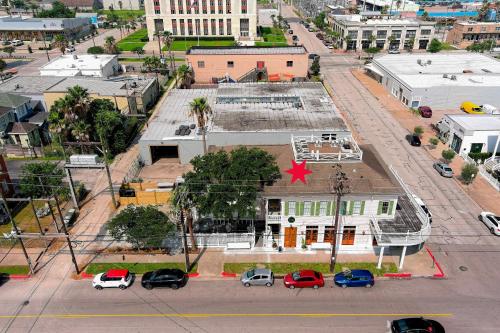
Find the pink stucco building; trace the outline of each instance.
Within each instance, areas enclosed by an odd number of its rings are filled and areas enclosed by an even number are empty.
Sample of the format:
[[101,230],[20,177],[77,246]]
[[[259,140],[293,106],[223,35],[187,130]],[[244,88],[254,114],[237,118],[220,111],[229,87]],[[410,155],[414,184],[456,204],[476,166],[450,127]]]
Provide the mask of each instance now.
[[194,47],[189,50],[186,55],[186,60],[193,70],[195,83],[241,82],[270,81],[290,81],[297,78],[306,78],[308,69],[308,57],[307,50],[302,46],[286,46],[282,47]]

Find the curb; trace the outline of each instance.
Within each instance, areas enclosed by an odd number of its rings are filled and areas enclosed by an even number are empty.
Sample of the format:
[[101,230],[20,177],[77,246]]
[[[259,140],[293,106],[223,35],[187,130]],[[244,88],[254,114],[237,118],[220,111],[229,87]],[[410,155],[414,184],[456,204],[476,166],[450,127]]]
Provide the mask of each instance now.
[[237,277],[237,274],[236,273],[232,273],[222,272],[221,275],[222,277],[227,278],[233,278]]
[[432,278],[438,279],[442,279],[445,278],[445,275],[440,265],[435,258],[431,250],[426,246],[424,247],[432,259],[439,272],[439,273],[433,275]]
[[31,275],[27,274],[29,275],[19,275],[16,274],[12,275],[8,275],[8,278],[11,279],[16,279],[20,280],[27,279],[31,278]]
[[81,278],[84,279],[93,279],[94,277],[94,275],[93,274],[89,274],[85,272],[82,272],[80,275]]
[[410,279],[412,278],[412,274],[410,273],[386,273],[382,276],[384,277],[392,279]]
[[187,273],[186,276],[190,278],[195,278],[200,277],[200,274],[198,273]]

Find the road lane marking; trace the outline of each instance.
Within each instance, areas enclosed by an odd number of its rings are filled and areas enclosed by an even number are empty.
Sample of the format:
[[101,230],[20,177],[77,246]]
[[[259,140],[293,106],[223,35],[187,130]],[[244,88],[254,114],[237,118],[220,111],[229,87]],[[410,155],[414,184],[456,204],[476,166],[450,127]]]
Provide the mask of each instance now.
[[187,313],[183,314],[173,313],[157,314],[159,313],[146,314],[135,314],[53,314],[29,315],[0,315],[0,319],[9,319],[13,318],[20,319],[32,319],[36,318],[43,319],[69,319],[104,318],[110,318],[133,317],[137,318],[160,317],[210,318],[223,317],[322,317],[326,318],[331,317],[450,317],[454,315],[451,313],[296,313],[298,314],[290,313],[240,313],[242,314],[234,313],[225,314],[213,313]]

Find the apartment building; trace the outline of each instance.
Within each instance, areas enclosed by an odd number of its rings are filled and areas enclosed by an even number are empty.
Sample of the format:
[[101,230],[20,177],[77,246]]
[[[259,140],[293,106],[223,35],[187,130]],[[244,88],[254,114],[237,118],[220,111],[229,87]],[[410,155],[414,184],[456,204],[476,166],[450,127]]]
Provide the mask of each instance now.
[[475,42],[480,42],[488,40],[495,40],[498,45],[500,38],[500,22],[487,22],[465,21],[455,21],[453,28],[448,33],[447,38],[447,42],[461,48],[465,48]]
[[257,33],[257,0],[154,0],[145,3],[146,21],[150,40],[154,40],[154,33],[158,31],[170,31],[176,36],[233,36],[238,40],[246,40],[253,39]]
[[425,50],[434,36],[435,29],[434,27],[435,23],[431,22],[412,19],[393,19],[384,17],[376,18],[370,18],[360,15],[334,15],[332,20],[333,30],[340,34],[340,42],[339,47],[345,50],[358,50],[367,49],[371,47],[376,47],[384,50],[389,49],[420,49]]

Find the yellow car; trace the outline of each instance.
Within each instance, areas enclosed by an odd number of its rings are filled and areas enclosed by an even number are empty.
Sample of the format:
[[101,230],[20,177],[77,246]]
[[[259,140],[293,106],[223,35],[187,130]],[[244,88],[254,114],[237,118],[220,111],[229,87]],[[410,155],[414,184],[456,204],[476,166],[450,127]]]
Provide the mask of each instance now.
[[471,114],[485,114],[485,112],[483,112],[481,107],[471,102],[467,101],[461,104],[460,109],[465,112]]

